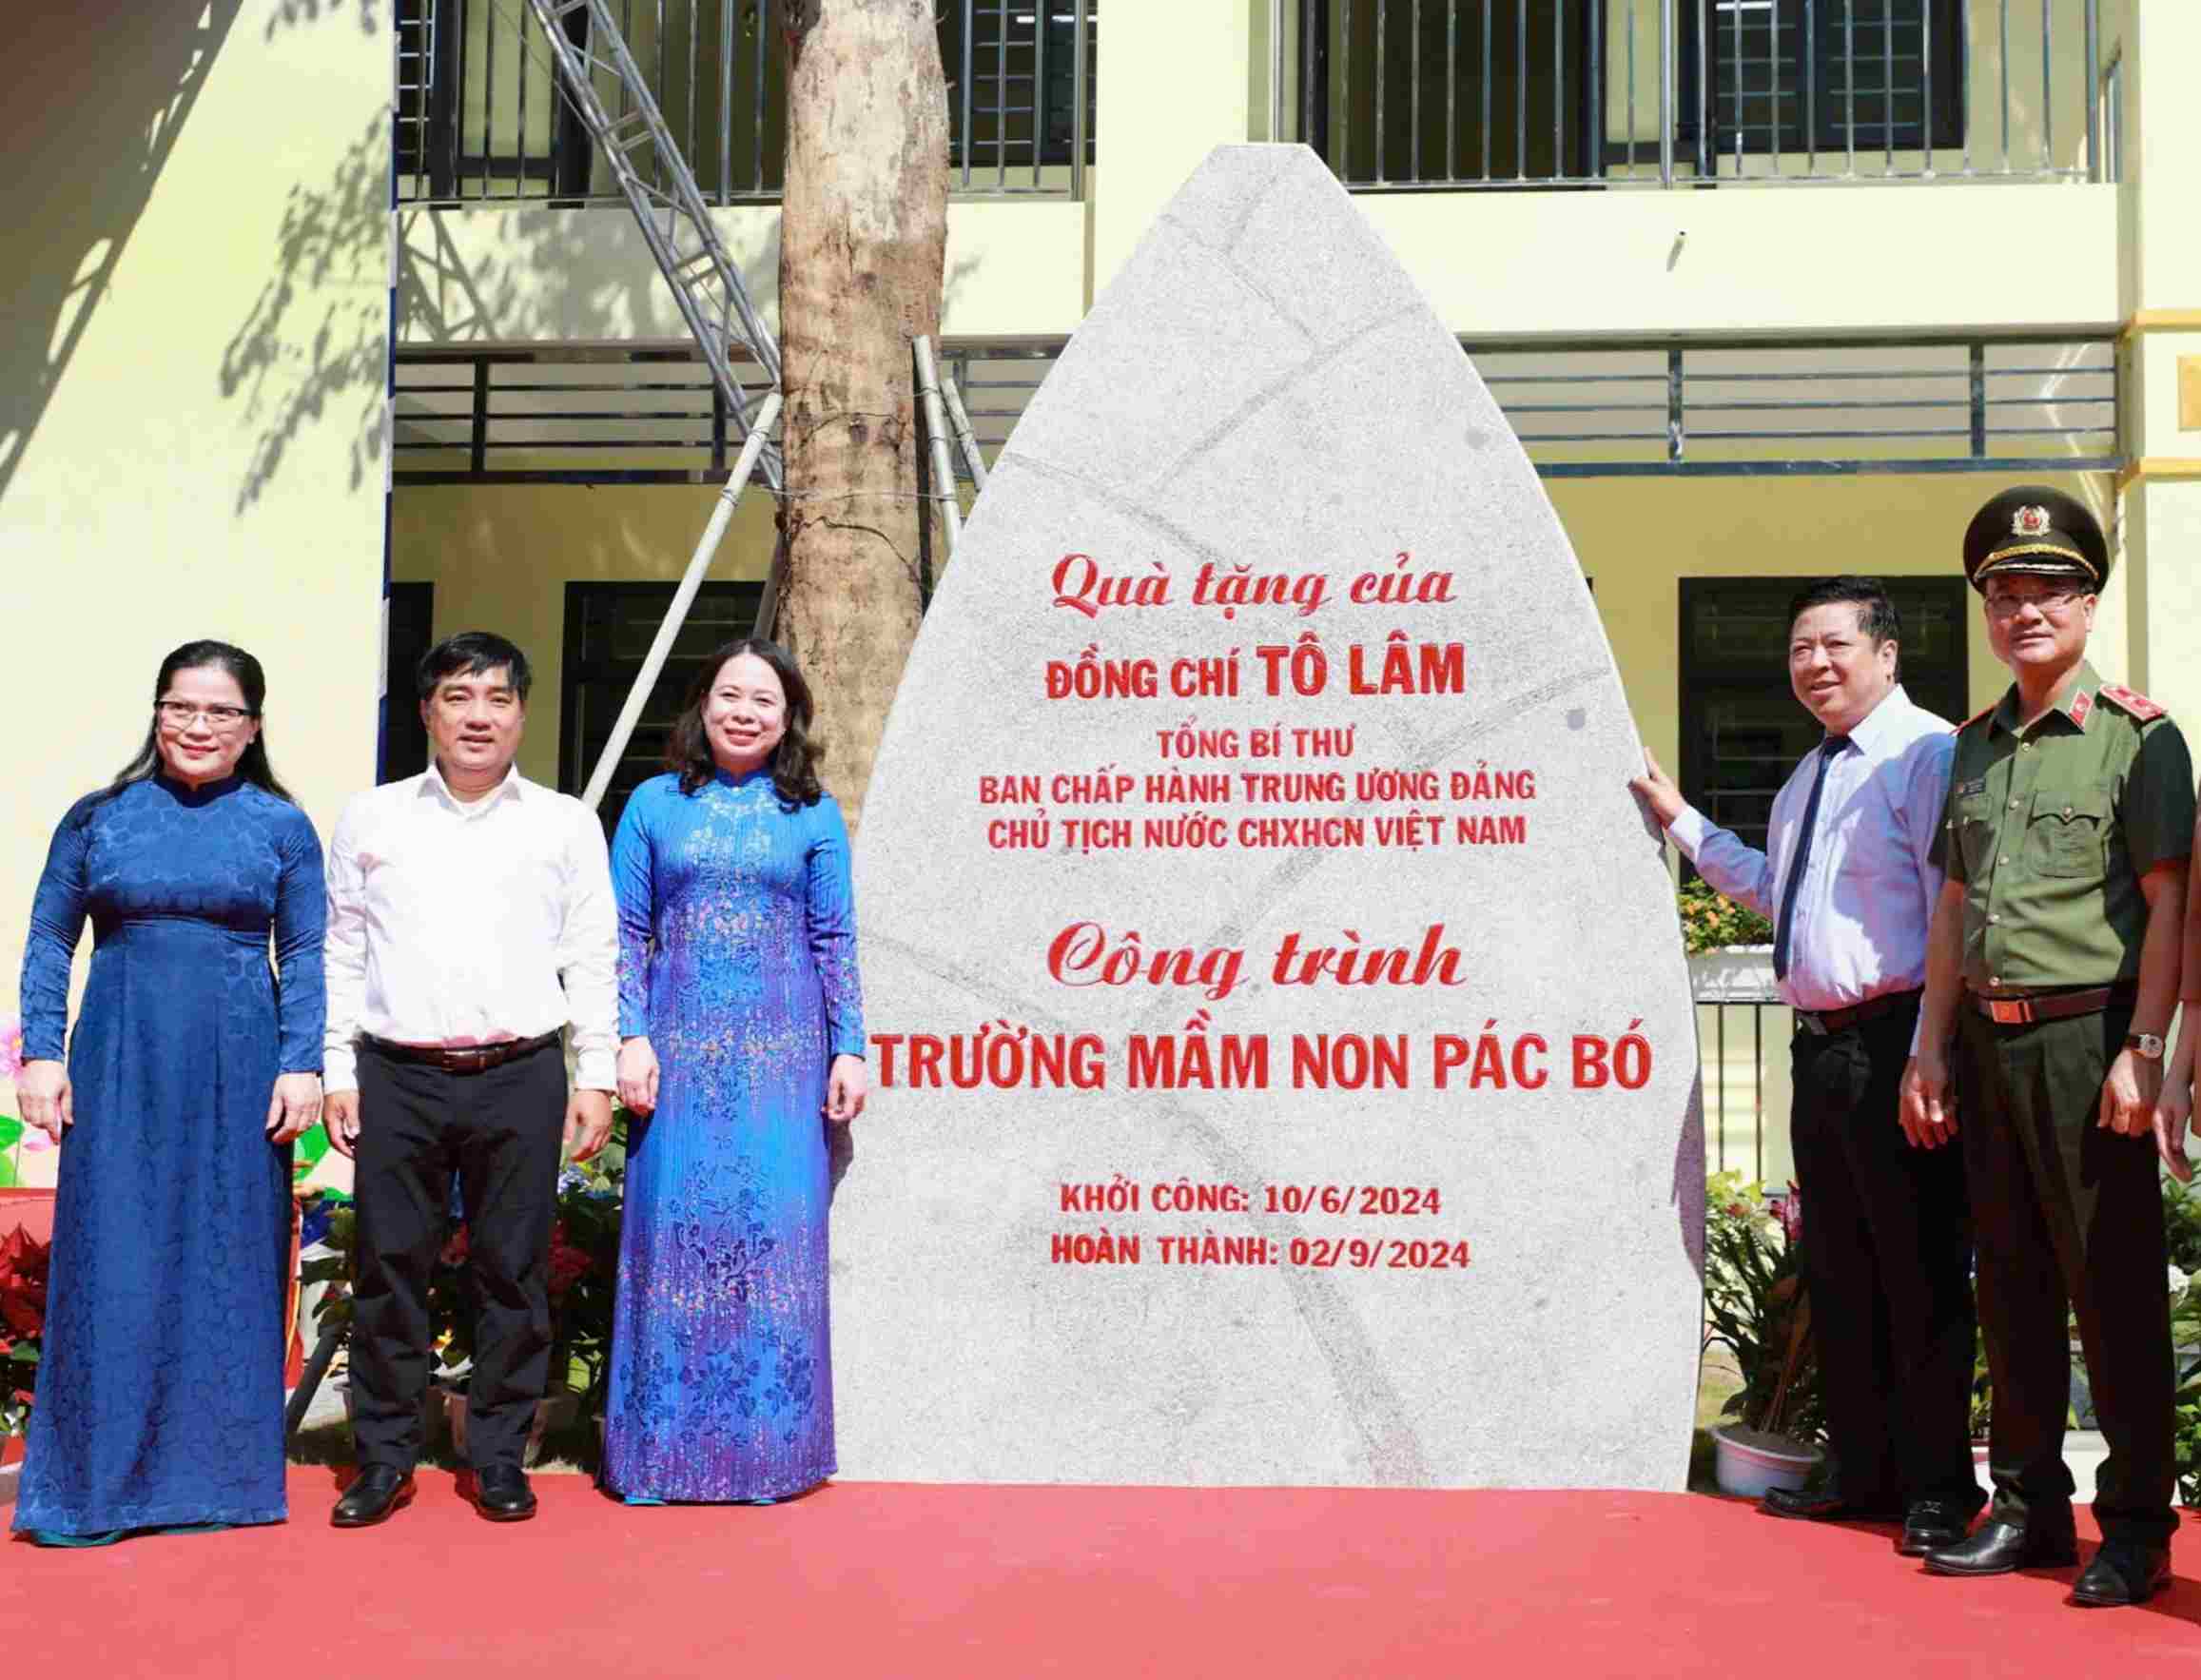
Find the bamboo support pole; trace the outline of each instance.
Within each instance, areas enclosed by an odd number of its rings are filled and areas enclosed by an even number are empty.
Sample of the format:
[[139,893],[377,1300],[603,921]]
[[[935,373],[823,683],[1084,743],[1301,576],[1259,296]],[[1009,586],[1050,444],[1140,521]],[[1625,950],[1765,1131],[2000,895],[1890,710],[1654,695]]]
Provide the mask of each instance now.
[[946,531],[948,556],[952,557],[961,530],[961,509],[949,448],[949,442],[930,339],[921,336],[913,340],[918,389],[930,453],[934,496],[939,501]]
[[987,470],[965,408],[955,381],[944,367],[941,371],[939,383],[958,444],[978,491],[983,492],[987,480]]
[[745,440],[739,457],[717,498],[663,621],[614,725],[582,798],[592,811],[599,808],[610,782],[710,568],[735,508],[753,473],[782,407],[782,394],[776,389],[767,395]]

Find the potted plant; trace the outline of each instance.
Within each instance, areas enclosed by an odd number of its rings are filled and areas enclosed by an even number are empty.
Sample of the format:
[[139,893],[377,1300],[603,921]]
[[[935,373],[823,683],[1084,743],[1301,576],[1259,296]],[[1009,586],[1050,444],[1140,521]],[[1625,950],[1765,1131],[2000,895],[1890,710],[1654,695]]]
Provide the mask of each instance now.
[[12,1467],[19,1457],[31,1406],[35,1374],[41,1355],[51,1243],[38,1240],[19,1225],[0,1240],[0,1463]]
[[1711,1176],[1707,1182],[1704,1349],[1724,1345],[1736,1360],[1743,1384],[1724,1409],[1730,1421],[1714,1428],[1719,1484],[1724,1492],[1755,1496],[1773,1487],[1801,1487],[1823,1455],[1817,1443],[1823,1429],[1823,1400],[1811,1331],[1809,1302],[1799,1269],[1799,1240],[1803,1210],[1795,1185],[1775,1196],[1731,1171]]
[[1678,888],[1676,901],[1694,997],[1698,1003],[1750,1002],[1772,999],[1776,995],[1770,956],[1776,930],[1764,917],[1719,894],[1700,876]]
[[2174,1462],[2181,1499],[2189,1508],[2201,1508],[2201,1289],[2193,1285],[2201,1274],[2201,1198],[2176,1180],[2164,1176],[2162,1186],[2169,1266],[2167,1284],[2170,1296],[2176,1388],[2174,1397]]
[[[549,1384],[529,1436],[531,1459],[546,1435],[598,1408],[608,1380],[621,1213],[622,1125],[607,1152],[589,1162],[568,1164],[559,1175],[548,1279],[553,1329]],[[432,1422],[440,1420],[458,1455],[465,1455],[466,1382],[473,1357],[474,1310],[467,1292],[467,1231],[454,1208],[454,1224],[431,1277],[428,1306],[436,1370],[428,1399]],[[335,1207],[320,1239],[322,1251],[302,1268],[302,1283],[327,1285],[313,1312],[321,1329],[349,1322],[357,1217],[347,1202]]]

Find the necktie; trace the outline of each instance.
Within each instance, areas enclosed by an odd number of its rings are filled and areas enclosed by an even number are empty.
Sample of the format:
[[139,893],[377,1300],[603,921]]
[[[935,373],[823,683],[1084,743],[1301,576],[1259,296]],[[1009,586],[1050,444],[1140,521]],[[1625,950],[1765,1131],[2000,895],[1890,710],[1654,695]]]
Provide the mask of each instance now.
[[1790,939],[1799,888],[1811,855],[1817,819],[1831,761],[1850,744],[1847,735],[1829,735],[1819,751],[1819,765],[1800,828],[1795,852],[1786,875],[1781,901],[1774,953],[1774,968],[1777,980],[1785,980],[1789,967]]

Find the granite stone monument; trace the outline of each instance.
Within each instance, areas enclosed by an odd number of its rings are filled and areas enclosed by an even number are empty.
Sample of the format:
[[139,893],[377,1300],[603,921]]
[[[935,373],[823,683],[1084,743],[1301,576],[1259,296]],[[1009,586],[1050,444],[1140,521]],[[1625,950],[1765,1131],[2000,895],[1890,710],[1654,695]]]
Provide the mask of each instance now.
[[889,720],[856,850],[873,1095],[833,1210],[834,1348],[842,1475],[854,1478],[1044,1482],[1680,1488],[1685,1477],[1699,1347],[1703,1162],[1692,1007],[1662,846],[1626,787],[1643,755],[1589,590],[1536,475],[1462,349],[1329,171],[1301,147],[1220,147],[1176,196],[1063,352],[1003,451],[933,601]]

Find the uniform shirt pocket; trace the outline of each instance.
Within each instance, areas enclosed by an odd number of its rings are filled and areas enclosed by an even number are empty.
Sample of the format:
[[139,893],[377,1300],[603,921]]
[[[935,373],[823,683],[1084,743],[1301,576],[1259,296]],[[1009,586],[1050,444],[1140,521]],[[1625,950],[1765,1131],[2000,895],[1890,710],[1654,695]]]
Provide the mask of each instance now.
[[2104,872],[2107,841],[2112,812],[2109,797],[2100,791],[2042,791],[2035,794],[2028,830],[2028,864],[2042,876],[2063,878],[2099,878]]
[[1982,881],[1990,871],[1996,836],[1995,830],[1996,802],[1983,791],[1962,796],[1956,803],[1954,814],[1955,837],[1965,866],[1967,879]]

